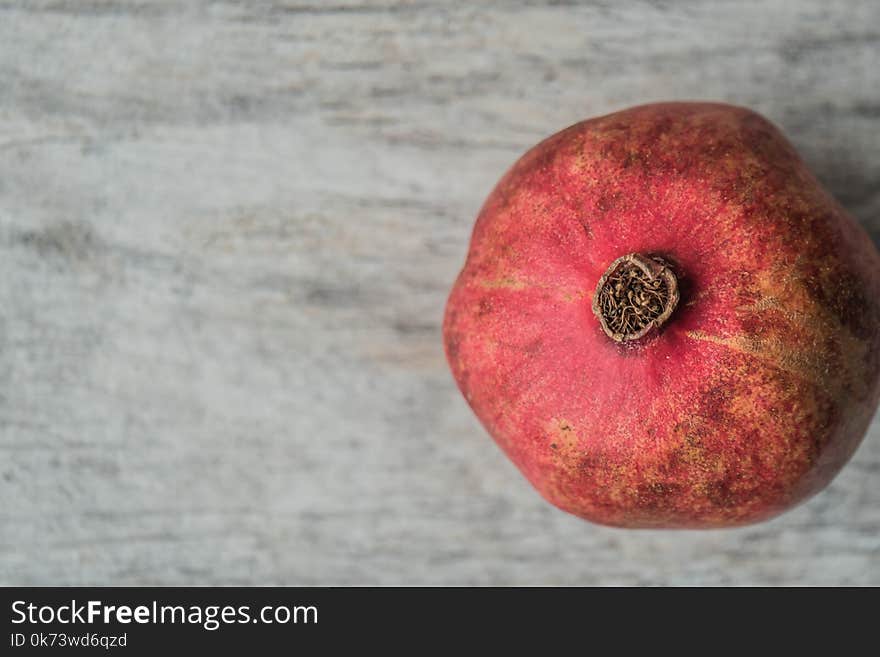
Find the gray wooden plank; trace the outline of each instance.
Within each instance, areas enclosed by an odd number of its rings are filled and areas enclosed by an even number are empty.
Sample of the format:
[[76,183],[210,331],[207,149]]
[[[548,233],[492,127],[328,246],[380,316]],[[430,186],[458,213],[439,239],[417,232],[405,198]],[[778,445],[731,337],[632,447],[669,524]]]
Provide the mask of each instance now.
[[745,529],[711,532],[628,532],[591,526],[545,505],[485,436],[453,386],[443,359],[438,330],[445,296],[464,256],[472,219],[494,182],[519,153],[544,136],[585,117],[657,99],[716,99],[752,106],[780,124],[828,186],[880,242],[880,73],[880,6],[875,1],[587,3],[495,2],[164,2],[0,1],[0,512],[0,582],[14,584],[801,584],[880,584],[880,422],[876,421],[854,460],[826,492],[776,521]]

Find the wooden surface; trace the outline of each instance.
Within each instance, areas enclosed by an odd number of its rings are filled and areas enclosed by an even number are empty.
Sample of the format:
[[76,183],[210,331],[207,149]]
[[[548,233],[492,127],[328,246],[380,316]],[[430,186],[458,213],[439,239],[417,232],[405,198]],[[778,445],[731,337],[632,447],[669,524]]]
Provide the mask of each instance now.
[[545,505],[483,432],[454,387],[442,356],[439,327],[446,294],[463,260],[474,215],[499,176],[526,147],[578,119],[657,99],[716,99],[752,106],[779,123],[833,192],[880,241],[880,2],[578,2],[136,2],[0,0],[0,584],[880,584],[880,422],[876,421],[856,457],[827,491],[777,521],[739,530],[705,532],[620,531],[591,526]]

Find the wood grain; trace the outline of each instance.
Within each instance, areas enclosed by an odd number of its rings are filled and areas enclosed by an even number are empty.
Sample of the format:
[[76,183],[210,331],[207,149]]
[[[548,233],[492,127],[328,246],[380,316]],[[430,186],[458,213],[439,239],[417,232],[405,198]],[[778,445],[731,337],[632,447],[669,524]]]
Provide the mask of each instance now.
[[0,522],[0,583],[24,584],[880,584],[880,424],[877,420],[851,464],[826,492],[780,519],[756,527],[718,532],[628,532],[594,527],[554,510],[539,499],[478,426],[447,374],[438,333],[445,296],[464,256],[473,217],[497,178],[531,143],[582,118],[657,99],[717,99],[751,106],[780,124],[829,188],[880,242],[880,3],[861,1],[642,2],[162,2],[0,0]]

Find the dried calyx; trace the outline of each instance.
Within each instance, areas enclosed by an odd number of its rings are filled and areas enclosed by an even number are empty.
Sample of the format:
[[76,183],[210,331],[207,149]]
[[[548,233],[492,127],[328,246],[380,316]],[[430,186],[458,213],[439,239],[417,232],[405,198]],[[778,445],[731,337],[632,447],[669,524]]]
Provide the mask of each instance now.
[[661,258],[633,253],[620,257],[611,264],[599,281],[593,299],[592,308],[605,333],[617,343],[637,340],[658,329],[669,319],[679,300],[679,293],[677,279],[669,264]]

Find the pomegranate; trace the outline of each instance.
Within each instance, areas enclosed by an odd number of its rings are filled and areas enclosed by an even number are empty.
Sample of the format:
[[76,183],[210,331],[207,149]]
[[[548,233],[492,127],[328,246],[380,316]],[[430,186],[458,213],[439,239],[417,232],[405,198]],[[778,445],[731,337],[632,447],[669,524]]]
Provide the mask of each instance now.
[[790,508],[825,487],[858,447],[880,398],[880,255],[866,233],[820,185],[779,130],[752,110],[716,103],[663,103],[637,107],[575,124],[533,147],[504,175],[481,209],[473,231],[468,258],[447,302],[443,330],[447,358],[460,390],[485,428],[541,495],[559,508],[594,522],[623,527],[722,527],[761,521]]

